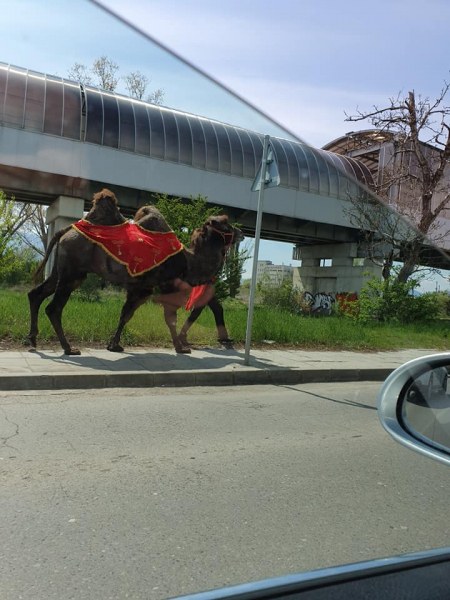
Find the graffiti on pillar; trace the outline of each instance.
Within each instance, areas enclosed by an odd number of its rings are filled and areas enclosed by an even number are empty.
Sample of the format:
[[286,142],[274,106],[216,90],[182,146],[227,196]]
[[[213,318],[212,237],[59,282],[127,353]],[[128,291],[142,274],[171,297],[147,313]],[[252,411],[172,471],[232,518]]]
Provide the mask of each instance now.
[[358,303],[357,305],[358,295],[354,292],[345,292],[341,293],[337,293],[335,297],[337,305],[338,305],[340,312],[346,314],[350,316],[356,316],[358,309]]
[[303,302],[305,306],[306,310],[309,314],[316,315],[330,315],[332,311],[333,305],[335,303],[335,299],[332,294],[322,293],[322,292],[314,294],[310,292],[306,291],[303,296]]
[[344,292],[335,294],[320,292],[314,294],[308,291],[304,291],[302,297],[302,312],[312,315],[317,316],[321,315],[328,316],[332,314],[334,305],[337,305],[340,311],[349,314],[353,314],[356,309],[356,302],[358,298],[357,294]]

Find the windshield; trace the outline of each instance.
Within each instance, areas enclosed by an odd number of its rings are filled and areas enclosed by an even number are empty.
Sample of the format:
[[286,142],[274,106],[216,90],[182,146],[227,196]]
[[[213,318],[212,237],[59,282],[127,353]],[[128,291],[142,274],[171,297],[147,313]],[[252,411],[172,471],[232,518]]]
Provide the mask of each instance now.
[[[0,458],[3,553],[0,571],[0,595],[5,598],[166,598],[239,583],[448,545],[446,467],[410,452],[389,439],[376,420],[376,394],[388,371],[415,356],[448,350],[450,307],[449,90],[443,25],[450,9],[443,0],[430,6],[426,24],[418,13],[389,6],[390,17],[382,26],[352,2],[338,10],[332,1],[313,8],[283,0],[272,8],[253,2],[216,6],[204,1],[46,1],[19,0],[2,8],[3,40],[0,62],[0,289],[0,312],[7,316],[1,326]],[[88,240],[79,221],[88,222],[97,192],[117,200],[118,219],[99,223],[119,227],[126,221],[161,235],[173,229],[180,241],[149,266],[133,250],[134,266],[125,262],[123,241]],[[136,277],[185,254],[183,266],[140,287]],[[158,207],[169,225],[159,228],[161,221],[140,221],[136,211],[145,204]],[[423,62],[421,41],[428,28],[433,32],[433,68]],[[197,232],[214,238],[198,265],[193,265]],[[20,357],[21,389],[7,379]],[[48,262],[37,284],[32,275],[43,257]],[[44,254],[56,234],[56,254]],[[69,270],[73,277],[64,288],[57,287]],[[404,29],[416,44],[399,38]],[[187,293],[204,285],[195,300]],[[37,355],[22,348],[24,338]],[[174,326],[174,306],[180,309]]]

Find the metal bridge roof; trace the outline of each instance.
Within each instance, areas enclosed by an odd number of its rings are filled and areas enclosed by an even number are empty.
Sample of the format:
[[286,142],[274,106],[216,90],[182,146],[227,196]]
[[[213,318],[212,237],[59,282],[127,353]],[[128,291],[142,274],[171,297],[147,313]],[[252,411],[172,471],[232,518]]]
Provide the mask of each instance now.
[[[198,169],[253,179],[261,162],[264,135],[207,118],[144,102],[77,83],[72,81],[0,63],[0,124],[99,145],[153,158],[191,166]],[[354,159],[324,150],[315,149],[305,144],[271,136],[271,142],[279,167],[281,186],[327,196],[346,199],[360,190],[359,182],[373,189],[372,175],[366,165]]]

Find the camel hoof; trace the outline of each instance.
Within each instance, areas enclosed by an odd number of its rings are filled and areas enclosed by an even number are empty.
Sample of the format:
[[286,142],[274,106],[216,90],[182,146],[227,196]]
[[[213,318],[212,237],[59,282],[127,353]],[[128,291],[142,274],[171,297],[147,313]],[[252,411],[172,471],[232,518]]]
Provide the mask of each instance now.
[[183,354],[190,354],[192,349],[183,347],[184,348],[180,348],[176,349],[176,353]]
[[229,338],[225,338],[227,339],[218,339],[218,343],[227,349],[233,349],[234,340]]
[[34,349],[36,348],[36,337],[32,336],[28,336],[28,337],[23,338],[22,344],[25,346],[31,346],[33,350]]
[[74,356],[81,355],[81,351],[80,350],[75,348],[74,349],[68,348],[70,349],[64,350],[64,354],[67,355]]
[[109,345],[107,348],[107,350],[111,352],[115,352],[119,353],[124,351],[124,348],[119,344],[115,344],[117,345]]

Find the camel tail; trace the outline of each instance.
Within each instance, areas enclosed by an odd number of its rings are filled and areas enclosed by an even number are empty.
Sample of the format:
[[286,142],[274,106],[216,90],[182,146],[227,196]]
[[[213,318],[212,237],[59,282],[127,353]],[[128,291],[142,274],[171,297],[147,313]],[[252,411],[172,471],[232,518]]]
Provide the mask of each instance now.
[[59,243],[60,238],[73,227],[70,225],[62,229],[55,233],[55,234],[50,241],[48,245],[44,256],[42,261],[39,265],[34,273],[33,278],[35,283],[41,280],[43,271],[53,249],[56,244]]

